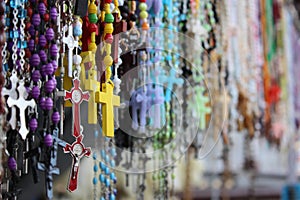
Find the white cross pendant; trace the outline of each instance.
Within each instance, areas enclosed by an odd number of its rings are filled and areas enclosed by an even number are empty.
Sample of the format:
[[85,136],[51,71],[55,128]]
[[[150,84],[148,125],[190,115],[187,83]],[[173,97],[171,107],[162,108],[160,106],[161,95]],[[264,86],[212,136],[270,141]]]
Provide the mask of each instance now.
[[73,59],[73,49],[76,47],[78,47],[78,41],[74,39],[73,34],[73,25],[71,25],[73,24],[69,25],[68,30],[68,35],[67,37],[63,37],[63,43],[65,43],[68,47],[68,76],[71,77],[72,77],[73,73],[72,75]]
[[24,81],[20,81],[17,90],[18,88],[19,95],[18,99],[14,99],[11,97],[8,98],[7,103],[8,106],[11,107],[15,106],[19,108],[20,122],[21,126],[19,130],[19,132],[22,138],[25,140],[28,133],[29,132],[26,126],[25,111],[27,108],[28,107],[34,108],[36,104],[34,100],[33,99],[29,100],[25,100],[24,96],[26,96],[26,89],[24,86]]

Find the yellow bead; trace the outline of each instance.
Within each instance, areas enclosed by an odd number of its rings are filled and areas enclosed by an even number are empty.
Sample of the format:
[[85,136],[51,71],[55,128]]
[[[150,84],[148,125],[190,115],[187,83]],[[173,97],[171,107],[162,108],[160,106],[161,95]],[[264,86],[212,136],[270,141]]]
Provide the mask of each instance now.
[[91,14],[97,14],[97,8],[95,4],[94,3],[93,1],[92,4],[91,2],[88,8],[88,13]]
[[111,23],[106,23],[104,29],[104,35],[108,33],[112,34],[114,29],[113,28],[113,24]]
[[143,20],[144,19],[148,18],[148,12],[146,11],[142,11],[140,12],[140,16]]
[[96,52],[97,47],[96,43],[92,43],[92,41],[88,46],[88,50],[94,52]]
[[113,60],[111,56],[109,55],[108,55],[104,57],[103,63],[105,67],[109,67],[112,66],[113,62]]

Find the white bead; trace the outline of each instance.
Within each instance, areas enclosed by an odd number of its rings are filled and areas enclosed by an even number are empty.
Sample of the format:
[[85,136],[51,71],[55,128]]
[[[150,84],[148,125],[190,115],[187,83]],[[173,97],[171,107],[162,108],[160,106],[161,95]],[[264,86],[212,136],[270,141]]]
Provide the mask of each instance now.
[[80,65],[82,61],[82,57],[79,55],[74,55],[73,58],[73,63],[76,65]]

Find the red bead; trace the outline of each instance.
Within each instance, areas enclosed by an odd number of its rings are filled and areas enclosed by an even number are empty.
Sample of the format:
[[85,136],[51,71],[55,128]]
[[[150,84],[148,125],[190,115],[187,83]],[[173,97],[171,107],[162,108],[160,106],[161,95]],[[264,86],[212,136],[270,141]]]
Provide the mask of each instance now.
[[33,13],[33,11],[31,7],[28,7],[27,9],[27,13],[28,17],[31,17]]
[[27,22],[25,28],[27,30],[30,28],[31,24],[30,22]]
[[105,0],[105,3],[112,3],[112,0]]
[[146,3],[146,0],[141,0],[138,2],[142,3]]
[[48,21],[50,16],[48,15],[50,14],[46,13],[44,15],[44,21],[48,22],[46,21]]
[[29,49],[25,49],[25,56],[26,58],[30,58],[31,56],[31,51]]
[[113,35],[111,34],[106,34],[104,38],[104,39],[107,43],[112,44],[113,42]]
[[37,36],[35,39],[35,44],[38,44],[39,40],[39,38]]
[[89,31],[90,33],[95,32],[97,31],[97,27],[98,28],[96,24],[90,23],[89,26]]

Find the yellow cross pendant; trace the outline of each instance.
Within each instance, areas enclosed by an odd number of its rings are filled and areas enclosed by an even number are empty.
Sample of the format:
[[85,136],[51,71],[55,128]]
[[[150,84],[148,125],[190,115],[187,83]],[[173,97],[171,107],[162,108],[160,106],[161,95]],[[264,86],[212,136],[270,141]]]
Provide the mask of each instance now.
[[[88,123],[91,124],[97,124],[97,104],[95,100],[95,93],[96,91],[100,91],[100,84],[97,80],[97,72],[94,68],[95,64],[95,55],[90,51],[86,51],[88,52],[84,52],[81,54],[83,61],[82,59],[81,70],[81,80],[83,80],[84,84],[84,89],[90,92],[90,98],[88,104]],[[86,70],[84,64],[88,63],[92,66],[91,67],[88,71],[88,76],[86,79]]]
[[120,107],[120,97],[113,94],[114,85],[112,81],[108,80],[107,82],[102,84],[102,88],[103,90],[101,93],[100,91],[96,92],[96,102],[102,104],[102,126],[103,134],[107,137],[114,137],[114,110],[114,106]]

